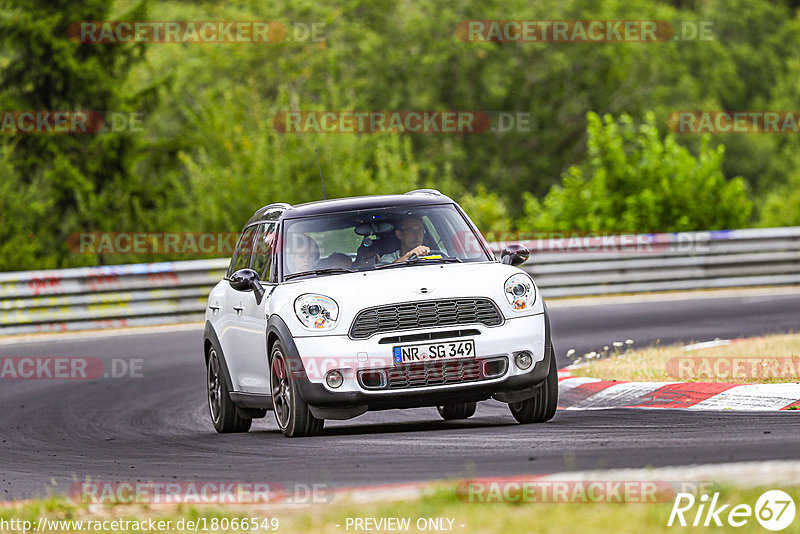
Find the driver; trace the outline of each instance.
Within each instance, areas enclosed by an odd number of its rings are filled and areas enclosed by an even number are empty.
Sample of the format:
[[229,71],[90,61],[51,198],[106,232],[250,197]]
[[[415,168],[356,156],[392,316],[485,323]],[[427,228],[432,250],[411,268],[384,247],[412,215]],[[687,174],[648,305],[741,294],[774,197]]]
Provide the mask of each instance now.
[[319,247],[313,238],[303,234],[293,236],[293,252],[288,255],[288,261],[291,273],[306,272],[314,269],[316,263],[320,257]]
[[413,215],[408,215],[401,219],[399,227],[395,230],[395,234],[400,241],[400,246],[399,250],[384,255],[380,257],[381,263],[397,263],[406,261],[413,255],[420,256],[424,256],[430,253],[430,248],[422,244],[424,233],[424,224],[421,217]]

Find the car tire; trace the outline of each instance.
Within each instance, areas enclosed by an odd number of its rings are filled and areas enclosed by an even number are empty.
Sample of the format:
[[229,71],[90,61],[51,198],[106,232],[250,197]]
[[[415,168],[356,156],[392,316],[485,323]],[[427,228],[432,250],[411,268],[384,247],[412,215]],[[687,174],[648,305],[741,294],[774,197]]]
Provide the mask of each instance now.
[[237,433],[246,432],[251,428],[252,419],[243,417],[240,412],[230,398],[230,392],[225,379],[223,367],[215,349],[212,347],[209,351],[207,365],[207,394],[209,410],[213,426],[218,433]]
[[308,406],[300,396],[297,385],[297,379],[292,376],[287,356],[284,348],[280,341],[276,341],[272,349],[270,359],[270,385],[274,409],[275,419],[282,433],[288,437],[300,437],[313,436],[320,433],[324,425],[324,419],[319,419],[313,416]]
[[441,406],[437,406],[437,410],[441,417],[445,420],[466,419],[474,415],[477,406],[477,402],[470,402],[466,403],[459,403],[449,404]]
[[520,423],[542,423],[551,420],[556,413],[558,398],[558,371],[554,351],[551,345],[549,354],[550,362],[549,371],[546,380],[536,388],[534,396],[521,402],[513,403],[509,403],[509,408],[514,418]]

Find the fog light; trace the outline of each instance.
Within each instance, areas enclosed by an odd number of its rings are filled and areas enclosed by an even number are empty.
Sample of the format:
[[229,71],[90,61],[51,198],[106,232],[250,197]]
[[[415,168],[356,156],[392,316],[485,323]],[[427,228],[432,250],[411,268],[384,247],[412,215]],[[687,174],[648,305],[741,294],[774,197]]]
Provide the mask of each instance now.
[[343,383],[344,380],[341,372],[337,370],[331,370],[326,375],[326,382],[329,387],[334,389],[340,387]]
[[530,368],[533,362],[531,353],[527,351],[523,351],[515,354],[515,361],[516,365],[519,369],[524,370]]
[[359,375],[361,384],[365,389],[381,389],[387,386],[387,378],[385,372],[382,370],[365,370],[359,371]]
[[489,360],[483,360],[483,376],[489,378],[493,378],[501,376],[506,372],[508,365],[508,360],[504,357],[500,358],[496,358]]

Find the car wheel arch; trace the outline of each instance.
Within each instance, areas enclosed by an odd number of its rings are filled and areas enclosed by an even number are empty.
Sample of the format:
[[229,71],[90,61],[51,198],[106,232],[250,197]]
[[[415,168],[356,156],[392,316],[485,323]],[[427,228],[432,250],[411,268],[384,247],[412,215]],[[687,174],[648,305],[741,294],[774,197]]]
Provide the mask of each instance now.
[[[271,367],[273,349],[276,342],[280,341],[284,351],[284,355],[288,361],[292,371],[299,378],[306,378],[305,368],[294,340],[294,338],[285,322],[278,315],[274,314],[269,317],[267,328],[268,363]],[[304,389],[300,388],[300,397],[304,397]]]
[[209,362],[211,348],[213,347],[213,344],[207,337],[204,342],[204,356],[205,364],[208,365],[208,360]]
[[220,363],[221,373],[225,381],[229,391],[234,391],[232,379],[228,367],[226,358],[216,333],[210,322],[207,321],[204,334],[204,356],[205,364],[207,367],[210,356],[210,352],[212,348],[216,351]]
[[281,339],[277,332],[273,330],[267,330],[267,358],[268,362],[271,362],[272,356],[272,350],[276,342]]

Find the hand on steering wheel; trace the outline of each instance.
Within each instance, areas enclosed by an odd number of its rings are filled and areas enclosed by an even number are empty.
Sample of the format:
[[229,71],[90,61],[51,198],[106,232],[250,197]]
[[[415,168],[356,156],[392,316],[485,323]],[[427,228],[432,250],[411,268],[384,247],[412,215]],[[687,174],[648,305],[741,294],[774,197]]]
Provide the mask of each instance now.
[[430,253],[430,248],[424,245],[419,245],[410,251],[411,253],[408,258],[409,260],[413,257],[426,256]]

